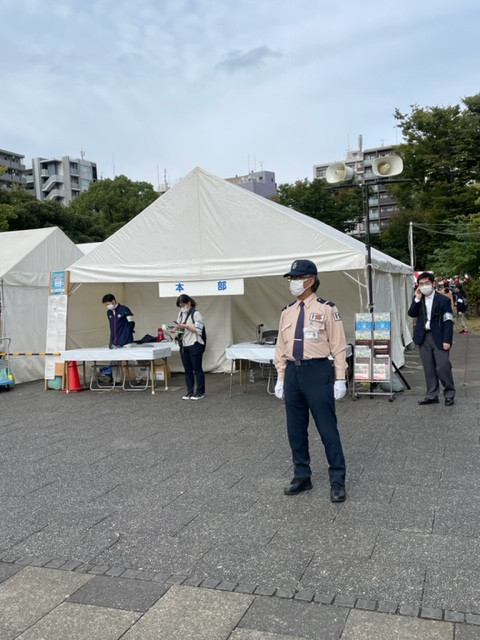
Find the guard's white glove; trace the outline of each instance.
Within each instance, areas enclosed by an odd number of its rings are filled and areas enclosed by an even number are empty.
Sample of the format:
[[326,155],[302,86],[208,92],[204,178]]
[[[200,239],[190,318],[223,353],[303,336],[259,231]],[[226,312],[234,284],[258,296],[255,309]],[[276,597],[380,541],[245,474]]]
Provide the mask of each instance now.
[[284,382],[282,381],[277,381],[275,387],[274,391],[275,395],[278,399],[282,399],[284,394],[283,395],[284,387]]
[[338,400],[342,398],[346,395],[346,381],[344,380],[336,380],[334,384],[334,396],[335,400]]

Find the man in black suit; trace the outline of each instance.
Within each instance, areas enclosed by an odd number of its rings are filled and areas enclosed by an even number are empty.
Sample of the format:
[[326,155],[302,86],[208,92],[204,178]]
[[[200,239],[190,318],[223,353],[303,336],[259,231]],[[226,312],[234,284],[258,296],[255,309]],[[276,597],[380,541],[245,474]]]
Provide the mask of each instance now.
[[449,358],[449,353],[453,339],[453,316],[450,302],[447,297],[435,292],[433,285],[435,276],[429,272],[422,272],[418,278],[418,286],[408,313],[410,317],[417,318],[414,331],[414,341],[419,347],[420,357],[423,365],[427,389],[425,398],[419,401],[420,405],[435,404],[439,402],[440,380],[444,389],[445,406],[454,406],[455,388],[452,373],[452,368]]

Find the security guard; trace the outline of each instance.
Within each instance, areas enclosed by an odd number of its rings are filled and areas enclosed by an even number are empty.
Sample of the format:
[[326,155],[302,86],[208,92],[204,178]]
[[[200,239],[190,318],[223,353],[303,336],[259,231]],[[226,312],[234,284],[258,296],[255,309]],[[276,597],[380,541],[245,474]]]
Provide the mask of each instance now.
[[[315,293],[319,286],[316,266],[311,260],[300,259],[294,261],[289,272],[283,276],[289,278],[290,293],[298,299],[284,308],[281,315],[275,355],[275,362],[278,378],[275,388],[276,398],[285,398],[287,430],[294,466],[294,478],[284,489],[284,494],[293,495],[312,488],[308,435],[309,409],[313,417],[324,446],[329,468],[331,502],[342,502],[346,499],[345,484],[346,466],[335,413],[335,400],[344,397],[346,390],[346,341],[341,317],[334,303],[316,297]],[[334,367],[328,356],[334,356]]]

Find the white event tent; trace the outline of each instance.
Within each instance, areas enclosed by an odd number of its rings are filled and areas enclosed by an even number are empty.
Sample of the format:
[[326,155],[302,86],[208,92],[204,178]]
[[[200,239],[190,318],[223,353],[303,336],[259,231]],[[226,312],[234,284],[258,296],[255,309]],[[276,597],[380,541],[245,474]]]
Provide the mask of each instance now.
[[[83,254],[68,237],[58,227],[0,232],[0,338],[11,338],[11,352],[46,352],[48,299],[50,288],[50,275],[52,271],[64,270]],[[10,367],[17,383],[40,379],[44,378],[44,357],[36,356],[16,356],[11,358]]]
[[[319,221],[243,189],[199,168],[195,168],[182,180],[96,248],[70,266],[71,289],[67,337],[69,347],[104,346],[108,341],[108,325],[101,299],[104,293],[113,293],[118,301],[129,306],[135,315],[137,340],[147,333],[156,335],[157,327],[171,323],[176,317],[175,297],[159,297],[159,283],[215,281],[242,278],[244,282],[244,295],[208,295],[196,297],[186,287],[184,292],[195,297],[206,322],[208,339],[204,362],[207,371],[227,371],[230,365],[225,358],[225,348],[231,344],[255,339],[257,324],[264,324],[264,330],[277,329],[281,309],[292,300],[284,274],[296,258],[309,258],[317,264],[321,284],[317,294],[336,303],[343,317],[348,340],[354,343],[354,313],[368,311],[365,245]],[[406,311],[411,282],[411,267],[373,249],[375,311],[392,312],[393,358],[397,366],[404,364],[403,348],[411,339]]]

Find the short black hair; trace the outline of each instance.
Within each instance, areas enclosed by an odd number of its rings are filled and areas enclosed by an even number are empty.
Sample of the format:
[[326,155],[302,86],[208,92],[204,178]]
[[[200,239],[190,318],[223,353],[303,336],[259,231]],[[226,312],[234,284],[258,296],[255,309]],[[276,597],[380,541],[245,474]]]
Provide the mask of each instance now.
[[428,279],[433,283],[435,279],[433,273],[429,272],[425,271],[427,272],[422,272],[422,273],[418,275],[417,282],[418,282],[423,279]]
[[115,301],[116,303],[116,299],[114,295],[110,293],[106,294],[105,294],[102,299],[102,303],[112,302]]

